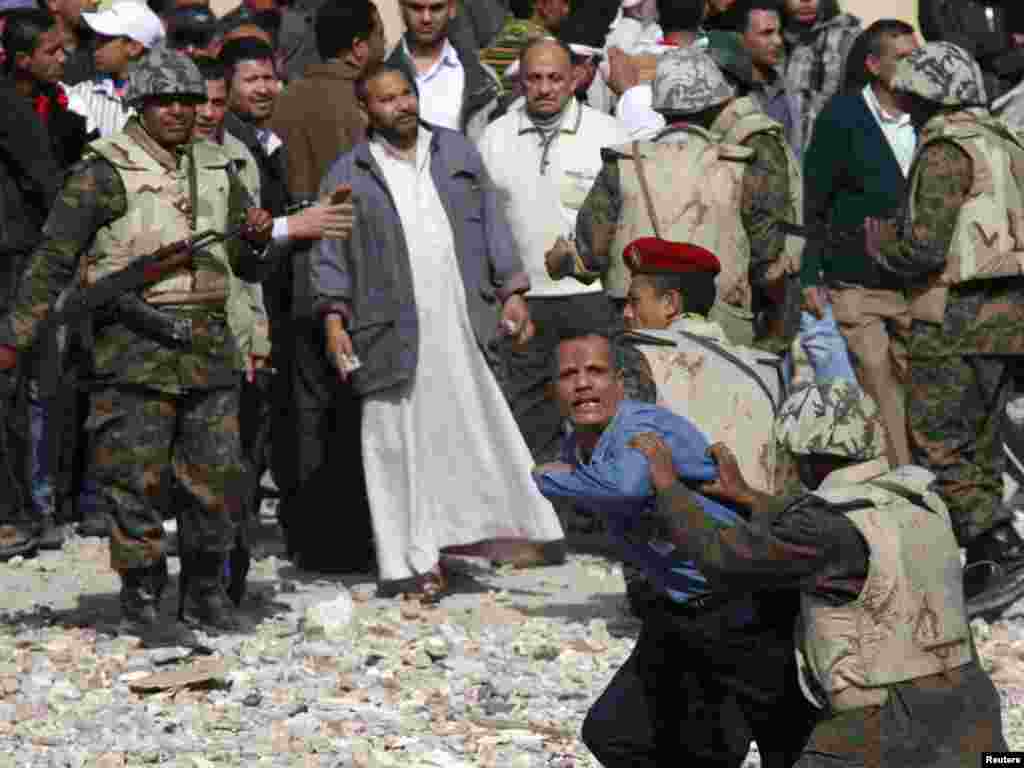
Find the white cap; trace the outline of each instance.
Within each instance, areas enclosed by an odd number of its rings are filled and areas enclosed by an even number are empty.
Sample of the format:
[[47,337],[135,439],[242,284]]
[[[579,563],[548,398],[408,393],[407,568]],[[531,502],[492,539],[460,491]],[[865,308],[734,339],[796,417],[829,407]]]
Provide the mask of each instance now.
[[635,7],[645,1],[643,0],[621,0],[621,7],[624,9]]
[[84,22],[98,34],[110,37],[122,36],[137,41],[147,48],[151,48],[166,36],[162,20],[145,4],[136,0],[118,0],[105,10],[93,13],[83,12],[81,15]]

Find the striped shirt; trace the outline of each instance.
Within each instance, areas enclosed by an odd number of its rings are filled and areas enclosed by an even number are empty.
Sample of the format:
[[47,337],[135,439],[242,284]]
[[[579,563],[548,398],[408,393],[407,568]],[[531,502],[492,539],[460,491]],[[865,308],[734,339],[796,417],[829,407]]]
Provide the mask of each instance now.
[[96,131],[101,138],[123,131],[128,119],[135,114],[135,110],[124,104],[121,94],[117,90],[113,79],[108,76],[101,76],[96,79],[65,88],[69,101],[69,109],[86,118],[86,129],[89,133]]

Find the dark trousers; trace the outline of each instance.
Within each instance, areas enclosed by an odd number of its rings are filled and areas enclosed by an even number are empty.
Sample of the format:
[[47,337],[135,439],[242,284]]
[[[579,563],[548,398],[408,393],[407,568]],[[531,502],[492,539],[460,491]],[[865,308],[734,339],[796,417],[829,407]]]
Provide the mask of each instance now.
[[632,653],[589,712],[582,729],[582,739],[605,768],[668,768],[704,766],[740,768],[753,738],[758,744],[763,768],[787,768],[797,760],[813,726],[814,711],[800,693],[793,650],[792,629],[796,603],[788,597],[767,603],[753,600],[755,621],[745,622],[743,604],[752,605],[750,597],[691,617],[671,609],[663,597],[646,610],[641,634]]
[[529,298],[527,302],[536,330],[535,336],[523,351],[503,346],[504,368],[504,385],[514,416],[534,459],[539,462],[553,459],[559,452],[562,420],[557,404],[549,394],[548,385],[551,380],[554,353],[566,329],[599,329],[607,332],[615,321],[613,305],[604,293],[592,293],[548,298]]

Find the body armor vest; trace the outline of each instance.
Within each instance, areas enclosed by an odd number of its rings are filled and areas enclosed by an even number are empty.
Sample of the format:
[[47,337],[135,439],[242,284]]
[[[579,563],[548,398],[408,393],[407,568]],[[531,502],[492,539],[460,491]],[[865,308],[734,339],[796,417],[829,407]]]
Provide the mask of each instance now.
[[[228,227],[229,176],[227,170],[228,158],[219,148],[208,142],[198,142],[183,156],[176,169],[168,170],[127,135],[119,134],[91,143],[88,149],[107,160],[117,171],[124,186],[127,201],[126,214],[98,230],[86,259],[85,280],[88,285],[103,276],[123,269],[135,259],[206,229],[225,231]],[[148,303],[159,305],[223,303],[228,297],[230,267],[224,245],[217,244],[195,254],[191,268],[182,268],[145,289],[143,296]],[[189,179],[191,162],[195,162],[193,181]]]
[[888,697],[886,686],[963,666],[972,660],[970,631],[966,618],[959,552],[945,504],[927,486],[935,476],[919,467],[904,467],[870,481],[814,494],[836,505],[865,502],[843,512],[863,536],[870,550],[868,574],[859,597],[839,607],[808,593],[802,594],[801,646],[811,672],[824,691],[834,712],[884,704]]
[[[968,196],[959,213],[943,271],[923,288],[911,291],[911,314],[916,319],[942,323],[949,285],[1022,274],[1024,270],[1024,169],[1024,141],[999,121],[976,117],[970,113],[962,112],[932,120],[924,129],[918,155],[928,144],[938,141],[951,141],[971,159],[973,175]],[[921,174],[913,174],[910,195],[910,220],[915,222],[917,213],[914,206]]]

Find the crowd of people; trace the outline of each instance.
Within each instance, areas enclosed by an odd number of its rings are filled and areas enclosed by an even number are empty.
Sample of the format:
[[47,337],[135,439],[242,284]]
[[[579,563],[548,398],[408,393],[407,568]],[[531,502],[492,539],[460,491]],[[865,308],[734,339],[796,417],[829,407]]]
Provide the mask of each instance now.
[[439,602],[451,590],[445,558],[470,555],[527,568],[562,562],[577,533],[598,531],[627,566],[627,595],[643,627],[632,655],[591,710],[582,737],[604,766],[740,765],[754,739],[765,765],[968,765],[980,752],[1004,749],[997,692],[976,658],[969,619],[997,616],[1024,595],[1024,544],[1014,524],[1024,496],[1024,137],[994,113],[1013,103],[1024,74],[1024,16],[1013,2],[920,0],[921,41],[909,20],[883,19],[866,27],[831,0],[398,0],[405,33],[389,53],[380,12],[371,0],[249,1],[218,19],[203,0],[1,1],[4,111],[0,115],[0,560],[62,547],[70,523],[83,535],[108,536],[126,625],[159,626],[170,554],[182,559],[179,617],[218,631],[240,631],[252,524],[263,496],[272,493],[289,557],[306,570],[377,571],[378,594]]

